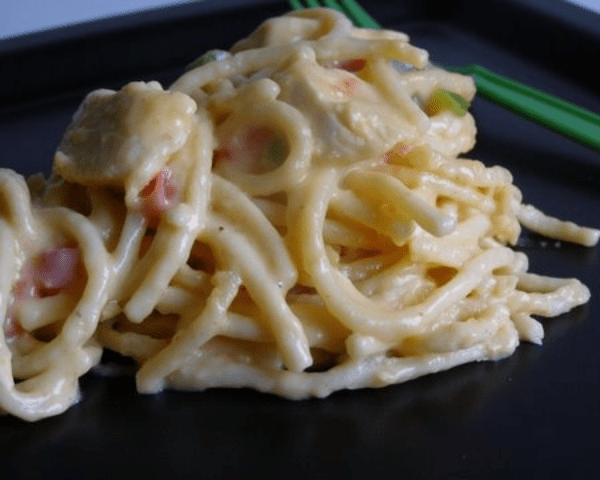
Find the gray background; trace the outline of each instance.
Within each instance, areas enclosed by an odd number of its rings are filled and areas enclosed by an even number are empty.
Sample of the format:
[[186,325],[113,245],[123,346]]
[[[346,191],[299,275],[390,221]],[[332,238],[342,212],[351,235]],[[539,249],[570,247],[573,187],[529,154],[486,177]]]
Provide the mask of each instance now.
[[[0,5],[0,39],[21,34],[58,27],[62,25],[72,24],[145,10],[160,8],[177,4],[191,3],[198,0],[1,0]],[[600,13],[600,0],[570,0],[570,2]]]

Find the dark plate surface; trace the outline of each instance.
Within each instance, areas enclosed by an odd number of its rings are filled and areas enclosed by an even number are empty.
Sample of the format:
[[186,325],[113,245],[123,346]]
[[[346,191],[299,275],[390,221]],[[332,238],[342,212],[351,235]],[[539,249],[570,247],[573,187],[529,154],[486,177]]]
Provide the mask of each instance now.
[[[581,278],[593,291],[590,303],[560,317],[544,321],[546,336],[543,347],[523,343],[512,357],[496,363],[471,364],[405,384],[377,390],[339,392],[326,399],[293,402],[245,390],[223,390],[194,393],[168,392],[154,396],[137,395],[132,378],[104,378],[91,374],[81,380],[83,400],[62,415],[31,424],[9,417],[0,417],[0,475],[6,478],[129,478],[133,475],[216,478],[252,477],[287,478],[382,478],[387,475],[402,478],[575,478],[592,473],[600,446],[600,276],[599,250],[556,243],[525,234],[520,246],[530,257],[532,272]],[[129,80],[157,79],[168,85],[188,62],[210,47],[227,47],[254,29],[261,20],[287,10],[285,1],[206,0],[200,3],[89,24],[0,42],[0,165],[27,175],[41,170],[48,174],[54,150],[73,112],[85,93],[99,86],[117,88]],[[600,19],[594,14],[557,1],[376,1],[363,3],[383,25],[408,32],[414,44],[429,50],[433,61],[447,65],[475,62],[600,112],[600,101],[594,56],[600,49]],[[476,99],[472,108],[478,124],[478,146],[468,157],[509,167],[526,200],[548,213],[600,228],[600,154],[517,117],[484,100]]]

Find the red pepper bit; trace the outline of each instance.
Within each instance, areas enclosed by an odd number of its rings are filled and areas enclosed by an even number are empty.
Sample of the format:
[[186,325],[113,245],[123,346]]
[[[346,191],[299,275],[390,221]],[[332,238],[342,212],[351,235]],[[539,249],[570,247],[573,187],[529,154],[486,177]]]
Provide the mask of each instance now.
[[14,317],[10,311],[7,316],[4,331],[5,338],[10,340],[11,339],[20,337],[28,332],[24,329],[21,325]]
[[231,153],[228,148],[224,148],[216,150],[215,150],[213,154],[213,167],[220,163],[225,162],[230,159],[231,155]]
[[221,143],[223,147],[213,153],[213,166],[220,164],[232,172],[248,174],[259,174],[267,172],[280,165],[283,161],[285,146],[279,141],[275,132],[267,126],[250,126],[244,130],[238,131]]
[[15,317],[14,312],[15,304],[28,299],[41,298],[56,295],[61,292],[68,292],[75,293],[81,291],[84,285],[84,268],[81,258],[80,250],[75,247],[53,247],[42,252],[35,258],[27,262],[21,269],[21,277],[14,286],[12,292],[14,301],[8,310],[4,329],[6,338],[15,338],[27,333]]
[[343,61],[336,61],[324,66],[327,68],[335,68],[347,71],[353,73],[357,72],[365,68],[366,64],[366,60],[362,58],[354,58],[356,59],[351,59]]
[[77,280],[81,275],[82,266],[79,249],[72,247],[57,247],[42,252],[37,258],[35,262],[37,268],[35,277],[37,290],[40,297],[51,296],[56,294],[63,290],[74,287]]
[[355,94],[359,81],[355,78],[346,78],[341,82],[333,86],[334,91],[340,92],[347,96],[351,96]]
[[143,214],[151,220],[156,220],[166,211],[173,207],[178,199],[178,187],[173,178],[173,172],[168,166],[160,170],[140,192],[141,208]]
[[339,68],[353,73],[362,70],[366,65],[366,60],[361,58],[355,58],[357,59],[352,59],[341,62],[336,68]]
[[414,148],[414,144],[399,144],[387,152],[383,154],[382,158],[385,163],[393,164],[400,163],[402,158],[410,152]]
[[149,250],[153,240],[153,236],[148,235],[143,237],[140,245],[139,254],[139,258],[142,258],[147,252]]

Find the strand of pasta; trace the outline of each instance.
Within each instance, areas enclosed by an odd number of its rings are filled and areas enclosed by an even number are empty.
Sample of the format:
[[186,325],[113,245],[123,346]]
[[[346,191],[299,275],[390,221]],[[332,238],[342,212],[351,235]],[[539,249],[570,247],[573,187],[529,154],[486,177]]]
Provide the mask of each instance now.
[[200,347],[220,332],[222,325],[227,319],[226,313],[229,306],[235,297],[241,284],[241,279],[237,274],[230,271],[216,272],[213,277],[214,287],[201,314],[186,329],[178,331],[167,345],[154,356],[148,359],[142,366],[136,376],[136,383],[138,390],[143,393],[155,393],[164,389],[164,378],[176,370],[185,359],[197,352]]
[[414,231],[415,223],[408,221],[401,216],[397,216],[385,215],[374,206],[369,204],[361,199],[350,190],[341,190],[336,193],[331,200],[330,206],[331,212],[338,216],[345,217],[366,227],[390,239],[395,245],[403,245]]
[[383,171],[392,175],[400,180],[409,188],[414,189],[421,187],[431,191],[431,195],[436,201],[441,197],[450,199],[463,205],[473,207],[485,213],[492,213],[495,207],[493,200],[488,196],[472,188],[472,186],[460,185],[451,180],[426,171],[419,171],[414,168],[409,168],[402,166],[384,165],[378,167],[378,171]]
[[[281,101],[272,100],[249,105],[242,101],[233,103],[243,119],[250,115],[261,119],[261,124],[283,133],[287,141],[288,151],[287,157],[280,166],[273,170],[260,175],[235,172],[235,183],[250,195],[259,195],[266,196],[292,188],[304,179],[311,164],[311,157],[313,146],[311,130],[305,118],[294,108]],[[235,113],[229,121],[231,130],[242,125],[240,121],[235,121]]]
[[[289,17],[297,19],[312,19],[317,24],[317,28],[312,32],[312,36],[319,38],[330,36],[346,35],[354,30],[354,26],[350,20],[337,12],[329,9],[305,9],[289,13]],[[257,28],[253,34],[235,43],[230,50],[233,54],[240,51],[262,47],[266,36],[268,43],[269,32],[277,33],[278,19],[267,19],[264,23]],[[407,42],[407,37],[405,35],[398,37]],[[275,38],[273,43],[277,43]]]
[[367,171],[351,170],[346,176],[344,181],[349,188],[359,193],[361,197],[380,205],[389,206],[390,210],[390,216],[399,216],[405,220],[413,220],[427,231],[438,237],[444,236],[455,229],[455,220],[443,214],[428,204],[419,196],[415,194],[400,181],[382,173],[374,171]]
[[25,355],[12,357],[14,375],[18,377],[27,377],[41,373],[60,360],[61,356],[66,352],[77,350],[91,338],[94,332],[103,307],[107,298],[108,284],[110,280],[109,268],[110,263],[102,242],[92,224],[85,221],[79,214],[62,207],[55,207],[44,210],[44,218],[46,222],[56,225],[60,223],[60,228],[75,237],[82,253],[82,258],[87,274],[87,282],[75,309],[65,319],[64,324],[60,332],[54,339],[31,352]]
[[[10,226],[4,219],[0,217],[0,263],[2,266],[2,275],[0,275],[0,318],[3,319],[7,318],[10,304],[10,294],[12,287],[12,283],[18,272],[18,267],[16,247],[16,243]],[[0,337],[3,345],[5,342],[5,329],[1,328]]]
[[118,332],[112,329],[109,324],[106,322],[99,325],[95,337],[101,343],[104,348],[108,349],[130,358],[141,364],[150,358],[156,355],[168,345],[168,340],[159,339],[155,339],[146,335],[140,334],[133,332]]
[[291,370],[300,371],[309,366],[312,362],[307,339],[300,323],[296,316],[291,312],[284,296],[285,291],[282,284],[266,270],[264,256],[246,241],[244,235],[240,233],[224,218],[214,213],[211,224],[203,234],[203,238],[213,249],[217,258],[225,261],[228,266],[238,272],[249,295],[264,313],[269,323],[286,365]]
[[26,183],[23,178],[11,170],[5,169],[0,169],[0,207],[4,205],[0,212],[7,217],[8,221],[22,238],[33,237],[37,229],[36,220],[32,214],[29,190]]
[[427,129],[429,122],[427,115],[413,99],[413,93],[404,88],[401,88],[399,82],[400,81],[398,72],[390,64],[389,59],[383,59],[377,58],[369,64],[370,74],[374,86],[381,90],[389,101],[396,107],[399,112],[406,116],[410,126],[407,132],[407,137],[417,137],[419,133]]
[[534,207],[530,205],[520,205],[517,215],[519,222],[527,228],[548,237],[581,244],[585,246],[591,246],[596,245],[600,237],[600,231],[598,230],[579,226],[572,222],[562,221],[544,214]]
[[436,314],[452,303],[468,294],[481,280],[483,276],[492,270],[511,262],[513,254],[509,249],[501,248],[484,252],[465,264],[460,272],[449,282],[438,290],[423,304],[398,311],[385,309],[376,303],[360,295],[348,280],[329,264],[321,234],[328,202],[333,195],[337,181],[336,171],[324,169],[313,181],[308,195],[304,203],[305,208],[297,220],[297,228],[306,233],[307,239],[303,243],[303,266],[310,275],[317,289],[330,309],[343,323],[354,331],[369,333],[390,338],[416,333],[429,327]]
[[519,339],[531,342],[540,345],[544,336],[544,330],[542,324],[526,313],[513,313],[511,316],[511,320],[519,333]]
[[[10,196],[13,205],[22,211],[17,224],[18,229],[30,234],[32,238],[46,238],[36,234],[45,224],[52,225],[60,224],[62,230],[77,238],[88,274],[88,284],[79,301],[75,313],[67,316],[61,332],[48,343],[34,342],[35,347],[20,354],[18,349],[8,354],[11,372],[10,379],[6,379],[6,395],[2,402],[12,413],[33,420],[45,415],[49,412],[57,413],[64,410],[77,400],[77,378],[97,362],[101,351],[96,345],[84,346],[94,332],[99,312],[99,306],[106,290],[106,281],[108,277],[102,252],[104,248],[95,229],[77,214],[61,207],[46,209],[43,224],[33,218],[27,196],[21,193],[27,188],[13,181],[3,184],[14,187]],[[13,377],[27,379],[16,385],[14,384]],[[46,388],[52,384],[64,385],[64,388]],[[76,367],[65,368],[71,361]],[[98,271],[103,273],[93,276]]]
[[[242,50],[234,46],[231,50],[235,55],[224,59],[218,62],[211,62],[189,71],[180,77],[169,89],[186,93],[192,96],[206,85],[218,79],[258,71],[271,65],[279,65],[290,57],[298,54],[297,45],[293,44],[285,44],[264,47],[259,49]],[[324,62],[341,57],[354,58],[358,55],[371,56],[382,55],[389,59],[400,59],[419,68],[425,66],[428,60],[427,52],[408,44],[405,37],[400,37],[396,39],[364,40],[358,38],[350,39],[342,33],[348,30],[343,27],[339,30],[323,36],[317,41],[305,43],[314,49],[320,61]],[[338,17],[335,21],[342,25],[346,20]]]
[[[160,225],[148,252],[142,260],[139,271],[144,273],[143,278],[138,288],[125,305],[124,310],[130,320],[139,323],[150,314],[160,295],[165,289],[179,268],[188,258],[194,240],[206,221],[206,212],[209,196],[210,186],[209,179],[212,162],[212,132],[205,117],[198,124],[198,129],[188,141],[184,155],[195,155],[195,160],[191,162],[191,168],[186,195],[185,202],[176,206],[176,212],[168,211],[162,221],[170,225],[164,227]],[[169,219],[183,214],[183,218],[175,222],[169,222]]]
[[451,233],[441,238],[433,236],[420,229],[411,236],[409,243],[413,260],[419,262],[436,263],[452,267],[459,268],[470,258],[480,250],[479,239],[489,232],[491,225],[489,218],[483,214],[477,214],[460,223]]
[[554,288],[551,292],[538,293],[534,292],[530,293],[526,293],[518,290],[511,295],[510,300],[515,311],[520,312],[525,312],[529,314],[547,317],[554,317],[567,312],[575,305],[586,303],[590,297],[590,292],[578,279],[562,279],[560,286],[556,286],[553,279],[552,284]]
[[15,313],[20,319],[20,323],[23,328],[28,331],[34,331],[39,328],[49,325],[66,317],[70,311],[72,311],[79,301],[74,295],[62,294],[37,299],[32,299],[22,302],[15,307]]
[[371,387],[381,387],[392,384],[404,382],[427,374],[446,370],[465,363],[487,359],[485,345],[476,345],[467,349],[441,354],[428,354],[417,357],[389,358],[384,355],[375,355],[344,362],[316,375],[311,373],[264,369],[257,365],[224,360],[220,358],[209,358],[196,362],[190,362],[170,377],[171,388],[186,390],[220,387],[251,387],[259,391],[273,393],[291,399],[302,399],[310,397],[325,397],[341,389],[357,389]]
[[239,231],[243,231],[248,243],[252,243],[256,251],[264,250],[270,252],[263,260],[264,264],[269,270],[270,276],[274,278],[280,287],[284,291],[292,287],[296,281],[297,273],[287,248],[277,231],[258,208],[237,185],[215,176],[213,182],[212,198],[216,212],[224,215],[233,220]]

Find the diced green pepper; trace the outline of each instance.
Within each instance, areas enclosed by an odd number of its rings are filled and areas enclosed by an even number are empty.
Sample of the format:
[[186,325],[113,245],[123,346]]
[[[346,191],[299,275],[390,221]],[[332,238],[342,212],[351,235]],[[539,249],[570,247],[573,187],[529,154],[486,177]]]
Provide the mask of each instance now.
[[430,116],[436,115],[442,111],[448,110],[459,116],[465,115],[470,105],[470,103],[458,94],[442,89],[438,89],[434,93],[427,101],[424,106],[425,112]]
[[189,70],[204,65],[213,61],[219,61],[224,59],[230,56],[229,52],[222,50],[214,49],[216,50],[211,50],[207,52],[193,62],[188,65],[187,68]]

